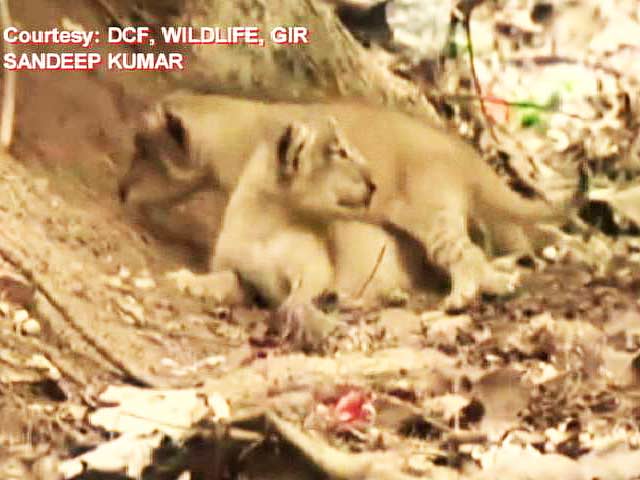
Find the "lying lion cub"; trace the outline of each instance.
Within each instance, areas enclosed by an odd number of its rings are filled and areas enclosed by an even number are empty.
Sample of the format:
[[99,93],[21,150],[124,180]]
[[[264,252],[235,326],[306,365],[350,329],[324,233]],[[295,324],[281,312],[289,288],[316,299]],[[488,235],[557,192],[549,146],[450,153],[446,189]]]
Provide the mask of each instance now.
[[[449,273],[452,287],[444,306],[455,309],[464,307],[480,293],[503,294],[514,290],[517,276],[494,269],[480,248],[471,241],[468,230],[469,223],[479,224],[501,233],[537,222],[555,220],[565,214],[564,208],[554,207],[541,200],[526,199],[507,187],[471,146],[449,134],[422,121],[402,113],[348,102],[324,104],[271,104],[229,97],[178,94],[168,98],[158,109],[152,126],[145,134],[153,154],[146,162],[137,162],[121,183],[122,196],[137,205],[176,202],[205,186],[231,191],[238,181],[244,164],[275,123],[289,122],[314,116],[333,116],[348,140],[370,163],[372,178],[378,189],[365,220],[370,223],[387,225],[406,232],[421,244],[429,261]],[[173,185],[172,190],[163,191],[160,200],[140,194],[145,176],[139,172],[150,166],[162,172]],[[368,252],[373,262],[378,252]],[[336,183],[345,180],[336,176]]]
[[[258,146],[250,158],[231,197],[223,219],[221,232],[217,242],[212,266],[214,271],[235,271],[244,283],[252,286],[269,306],[281,308],[282,314],[289,317],[304,309],[304,323],[299,330],[306,333],[305,343],[314,343],[331,330],[334,323],[312,304],[313,300],[334,285],[334,271],[329,252],[326,230],[335,219],[359,217],[370,203],[375,189],[365,162],[361,155],[343,139],[334,120],[322,116],[316,119],[293,123],[281,129],[275,140],[267,139]],[[277,132],[279,127],[276,123],[272,128]]]

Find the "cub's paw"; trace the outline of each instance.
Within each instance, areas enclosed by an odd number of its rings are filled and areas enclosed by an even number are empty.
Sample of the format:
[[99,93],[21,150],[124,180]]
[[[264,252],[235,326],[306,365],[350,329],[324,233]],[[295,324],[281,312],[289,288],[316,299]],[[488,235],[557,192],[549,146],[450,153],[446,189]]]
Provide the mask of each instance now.
[[452,282],[452,289],[449,295],[444,300],[442,306],[443,309],[448,312],[454,312],[463,310],[471,304],[477,297],[479,293],[479,284],[475,281],[466,278],[465,281]]
[[321,350],[325,341],[336,329],[339,323],[336,319],[320,310],[310,302],[299,303],[285,302],[274,314],[272,320],[274,324],[272,326],[276,331],[281,340],[286,340],[296,349],[308,351],[316,351]]
[[481,293],[499,296],[508,295],[514,293],[519,284],[520,279],[520,275],[518,271],[509,272],[497,270],[492,266],[487,266],[481,284]]
[[212,301],[217,304],[234,305],[245,303],[246,299],[245,293],[236,274],[230,271],[223,271],[204,274],[196,274],[186,269],[182,269],[177,271],[166,273],[166,278],[173,282],[180,292],[195,297]]
[[498,296],[508,295],[513,293],[517,287],[519,280],[519,272],[504,272],[496,269],[488,263],[484,263],[474,266],[468,265],[464,268],[460,266],[452,270],[451,278],[452,288],[451,292],[445,299],[443,303],[444,309],[448,311],[457,311],[465,309],[482,294],[486,294]]

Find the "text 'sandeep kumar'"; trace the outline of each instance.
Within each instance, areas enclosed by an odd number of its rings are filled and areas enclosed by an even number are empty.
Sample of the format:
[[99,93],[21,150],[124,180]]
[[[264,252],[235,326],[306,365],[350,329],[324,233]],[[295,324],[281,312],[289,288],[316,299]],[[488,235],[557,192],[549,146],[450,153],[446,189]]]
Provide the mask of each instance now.
[[[165,26],[153,30],[149,27],[110,27],[105,31],[66,30],[55,28],[47,30],[26,30],[11,26],[3,30],[4,53],[3,58],[3,67],[8,70],[92,70],[102,66],[110,70],[181,70],[185,68],[185,56],[180,52],[161,52],[102,53],[92,50],[102,42],[111,44],[146,45],[153,47],[160,41],[164,45],[232,45],[242,44],[260,47],[265,46],[266,42],[292,45],[309,43],[310,32],[306,27],[296,26],[279,26],[268,31],[266,36],[257,26],[199,27]],[[24,53],[7,51],[7,45],[64,45],[76,48],[80,51],[66,52],[34,52]]]

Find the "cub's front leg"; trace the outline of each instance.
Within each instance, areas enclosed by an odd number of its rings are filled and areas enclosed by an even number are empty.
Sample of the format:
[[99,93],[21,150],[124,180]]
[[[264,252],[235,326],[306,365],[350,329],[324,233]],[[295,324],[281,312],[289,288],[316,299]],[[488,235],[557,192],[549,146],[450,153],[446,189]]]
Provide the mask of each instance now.
[[202,274],[197,274],[186,269],[182,269],[165,274],[167,278],[172,281],[181,292],[186,293],[193,297],[197,297],[206,300],[212,301],[217,306],[233,306],[247,303],[246,295],[239,280],[237,275],[232,271],[228,270]]
[[273,318],[275,322],[275,328],[279,331],[281,336],[288,338],[296,345],[302,348],[317,349],[322,343],[337,327],[337,320],[324,312],[317,307],[315,302],[318,297],[330,289],[333,283],[334,275],[334,269],[326,249],[319,245],[314,248],[300,248],[305,242],[295,242],[299,248],[300,255],[291,255],[282,261],[286,264],[283,274],[290,287],[288,295],[280,305]]
[[450,207],[433,210],[426,218],[403,218],[399,225],[415,237],[424,247],[429,260],[449,273],[451,281],[451,291],[444,301],[444,307],[449,310],[458,310],[466,307],[480,294],[504,295],[514,291],[518,281],[518,274],[502,272],[491,265],[482,250],[472,242],[467,231],[466,218],[460,210]]

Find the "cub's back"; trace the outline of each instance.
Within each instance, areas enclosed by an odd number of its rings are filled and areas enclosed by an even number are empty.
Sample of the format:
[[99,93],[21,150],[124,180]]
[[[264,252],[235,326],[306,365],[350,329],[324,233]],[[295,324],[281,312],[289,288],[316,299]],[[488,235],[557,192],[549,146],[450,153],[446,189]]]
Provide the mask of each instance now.
[[236,184],[247,159],[260,141],[291,120],[303,120],[319,115],[334,116],[347,138],[368,160],[374,175],[374,180],[380,187],[378,201],[389,201],[382,198],[386,193],[390,196],[402,193],[410,177],[427,173],[435,189],[464,189],[478,178],[486,178],[488,167],[474,150],[453,135],[429,124],[425,121],[403,113],[350,101],[311,104],[269,103],[233,97],[214,95],[174,94],[164,101],[165,110],[176,115],[187,125],[192,147],[193,163],[207,163],[214,171],[224,189],[230,191]]
[[471,196],[478,185],[484,188],[492,188],[496,183],[501,181],[473,148],[455,135],[418,118],[392,110],[349,102],[335,102],[337,103],[288,106],[279,110],[286,115],[299,114],[301,109],[309,109],[317,114],[334,116],[350,143],[354,145],[367,160],[378,189],[373,202],[373,210],[384,210],[386,206],[399,200],[420,199],[417,209],[432,203],[438,205],[444,202],[458,203],[463,210],[467,210]]

